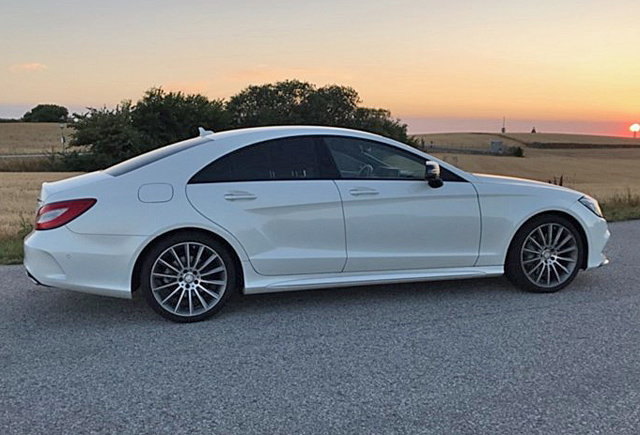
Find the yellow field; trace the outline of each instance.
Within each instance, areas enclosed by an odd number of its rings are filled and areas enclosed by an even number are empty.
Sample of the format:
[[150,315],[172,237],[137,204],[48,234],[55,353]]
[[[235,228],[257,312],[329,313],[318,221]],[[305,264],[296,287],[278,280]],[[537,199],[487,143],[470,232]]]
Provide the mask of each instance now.
[[[0,123],[0,154],[29,154],[33,153],[37,154],[45,152],[58,152],[62,151],[61,144],[61,132],[58,123]],[[65,127],[63,131],[67,141],[67,146],[73,134],[73,128]]]
[[575,144],[609,146],[613,146],[618,147],[628,145],[640,146],[640,139],[626,138],[620,137],[568,134],[553,134],[539,133],[535,134],[527,133],[508,133],[504,135],[488,133],[441,133],[437,134],[423,134],[415,135],[416,139],[425,141],[424,142],[426,152],[430,146],[451,148],[468,149],[484,149],[489,150],[491,141],[502,141],[504,146],[519,146],[525,148],[525,154],[527,154],[527,144],[536,142],[561,146],[564,144]]
[[[640,194],[640,149],[583,149],[579,150],[569,149],[535,149],[527,148],[525,158],[461,154],[442,153],[434,153],[434,155],[470,172],[495,174],[528,178],[541,181],[546,181],[563,176],[564,185],[592,195],[601,200],[605,200],[617,194],[625,194],[629,191],[634,194]],[[78,173],[50,173],[0,172],[0,236],[14,234],[20,228],[20,218],[32,219],[36,204],[36,200],[42,181],[53,181],[76,175]]]
[[628,137],[601,136],[591,135],[567,134],[545,133],[538,133],[534,134],[528,133],[508,133],[504,136],[526,143],[531,143],[536,142],[548,144],[565,144],[569,143],[576,144],[593,144],[611,146],[620,146],[631,145],[640,146],[640,139]]
[[[542,149],[526,147],[522,141],[542,140],[553,143],[594,143],[616,145],[634,143],[629,139],[580,135],[526,134],[511,134],[512,140],[492,134],[466,133],[446,134],[419,135],[424,138],[427,152],[432,140],[435,146],[461,148],[481,147],[488,148],[491,140],[502,140],[506,146],[522,146],[525,151],[525,158],[447,153],[434,153],[434,155],[470,172],[487,173],[528,178],[543,181],[558,179],[563,176],[564,185],[605,200],[617,194],[625,194],[629,191],[634,194],[640,194],[640,148],[586,149]],[[36,198],[42,182],[58,180],[72,176],[77,173],[54,173],[0,172],[0,237],[15,234],[20,227],[21,217],[32,221],[36,205]],[[59,147],[59,128],[57,123],[0,123],[0,153],[37,153],[50,148],[52,144]],[[67,128],[65,134],[70,134]]]
[[629,191],[640,195],[640,149],[538,149],[526,148],[525,158],[461,154],[446,154],[434,153],[434,155],[470,172],[495,174],[528,178],[541,181],[546,181],[563,176],[564,185],[589,194],[603,200]]
[[[543,181],[563,178],[564,185],[584,192],[603,200],[618,194],[634,193],[640,195],[640,148],[623,148],[629,145],[640,146],[640,139],[617,137],[570,134],[520,133],[509,133],[505,135],[486,133],[444,133],[416,135],[417,138],[424,140],[425,151],[429,152],[429,146],[462,149],[490,149],[491,140],[501,140],[505,146],[520,146],[524,149],[525,158],[433,152],[433,154],[469,172],[487,173],[520,177]],[[560,148],[567,144],[597,145],[611,148]],[[528,147],[527,143],[537,142],[560,147],[543,149]]]
[[46,181],[55,181],[77,175],[77,173],[56,173],[0,172],[0,238],[3,236],[11,236],[17,233],[20,227],[21,218],[33,222],[35,214],[36,204],[36,200],[40,190],[41,184]]

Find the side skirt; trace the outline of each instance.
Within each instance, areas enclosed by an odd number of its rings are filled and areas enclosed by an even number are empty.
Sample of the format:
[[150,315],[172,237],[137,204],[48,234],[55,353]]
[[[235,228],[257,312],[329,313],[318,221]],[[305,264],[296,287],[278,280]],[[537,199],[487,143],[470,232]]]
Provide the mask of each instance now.
[[245,263],[245,294],[255,294],[288,291],[325,288],[388,284],[460,279],[500,276],[504,274],[504,266],[488,266],[457,268],[435,269],[375,272],[342,273],[309,275],[269,276],[258,275],[249,265]]

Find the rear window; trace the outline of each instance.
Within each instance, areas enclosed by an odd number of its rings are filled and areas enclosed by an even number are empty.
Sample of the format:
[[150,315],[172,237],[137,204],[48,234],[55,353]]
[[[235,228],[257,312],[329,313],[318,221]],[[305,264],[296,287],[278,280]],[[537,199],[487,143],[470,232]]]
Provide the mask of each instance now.
[[113,176],[117,176],[125,174],[160,160],[166,157],[176,154],[180,152],[197,146],[209,141],[211,139],[198,137],[179,142],[153,150],[107,168],[104,172]]

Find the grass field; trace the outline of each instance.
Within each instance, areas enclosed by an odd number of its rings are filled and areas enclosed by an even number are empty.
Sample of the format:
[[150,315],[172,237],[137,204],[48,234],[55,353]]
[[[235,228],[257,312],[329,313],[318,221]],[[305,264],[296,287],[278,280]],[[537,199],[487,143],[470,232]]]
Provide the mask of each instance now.
[[[61,144],[61,132],[58,123],[0,123],[0,155],[5,154],[37,154],[54,151],[57,152],[62,151]],[[73,129],[66,127],[64,133],[68,144],[73,134]]]

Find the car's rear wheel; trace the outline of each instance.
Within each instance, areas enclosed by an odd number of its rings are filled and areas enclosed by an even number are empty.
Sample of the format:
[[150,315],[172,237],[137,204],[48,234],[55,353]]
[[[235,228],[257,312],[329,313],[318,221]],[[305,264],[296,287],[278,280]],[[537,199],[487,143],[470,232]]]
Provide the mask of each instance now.
[[158,242],[148,251],[141,268],[141,288],[147,302],[156,312],[168,319],[179,322],[193,322],[206,319],[222,308],[232,292],[237,291],[236,271],[233,260],[227,249],[214,238],[198,232],[189,232],[172,235]]
[[584,250],[583,241],[576,227],[570,220],[562,216],[554,215],[544,215],[533,219],[523,225],[516,235],[508,252],[505,267],[505,272],[510,281],[519,287],[529,291],[545,293],[556,292],[570,284],[578,273],[583,260]]

